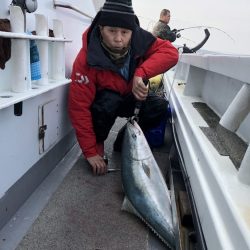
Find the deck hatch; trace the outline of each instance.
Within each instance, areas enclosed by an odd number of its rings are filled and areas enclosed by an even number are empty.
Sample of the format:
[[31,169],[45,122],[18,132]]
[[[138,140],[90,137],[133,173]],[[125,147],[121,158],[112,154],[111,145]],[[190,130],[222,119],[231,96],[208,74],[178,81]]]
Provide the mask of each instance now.
[[39,153],[42,154],[42,153],[47,151],[49,148],[55,144],[58,138],[59,121],[58,110],[58,105],[56,101],[52,100],[48,102],[39,106],[39,111],[38,109],[39,117],[39,126],[38,130],[39,146]]

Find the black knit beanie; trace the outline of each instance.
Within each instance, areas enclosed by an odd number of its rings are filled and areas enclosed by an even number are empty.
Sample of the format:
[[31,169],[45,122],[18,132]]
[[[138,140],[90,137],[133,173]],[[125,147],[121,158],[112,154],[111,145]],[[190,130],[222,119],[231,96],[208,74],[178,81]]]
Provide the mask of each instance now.
[[98,25],[104,26],[119,27],[134,30],[138,24],[138,19],[134,13],[131,0],[107,0],[104,4],[100,11],[100,16],[97,22]]

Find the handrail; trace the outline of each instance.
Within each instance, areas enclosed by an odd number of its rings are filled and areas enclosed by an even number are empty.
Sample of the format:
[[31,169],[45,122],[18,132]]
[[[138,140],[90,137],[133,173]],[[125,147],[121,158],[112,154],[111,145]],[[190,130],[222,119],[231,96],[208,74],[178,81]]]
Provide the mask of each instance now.
[[72,5],[68,3],[59,1],[53,0],[54,8],[59,7],[70,9],[75,11],[79,13],[84,16],[89,17],[87,18],[93,19],[94,17],[89,15],[85,13],[80,10],[79,9],[79,8]]
[[41,36],[35,35],[31,35],[24,33],[8,32],[0,31],[0,37],[6,38],[17,39],[21,39],[38,40],[48,41],[57,42],[72,42],[72,40],[71,39],[59,38],[53,37]]

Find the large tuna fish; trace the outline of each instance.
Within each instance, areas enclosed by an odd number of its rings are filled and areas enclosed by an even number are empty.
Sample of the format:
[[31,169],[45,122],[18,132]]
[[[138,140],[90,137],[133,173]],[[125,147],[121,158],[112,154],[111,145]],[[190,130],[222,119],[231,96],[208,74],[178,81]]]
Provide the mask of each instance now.
[[167,246],[173,249],[175,248],[175,240],[173,228],[171,208],[171,203],[168,189],[166,185],[165,181],[142,131],[139,126],[135,121],[129,121],[126,126],[122,149],[122,182],[124,191],[126,196],[124,200],[122,209],[134,213],[146,223],[160,238]]

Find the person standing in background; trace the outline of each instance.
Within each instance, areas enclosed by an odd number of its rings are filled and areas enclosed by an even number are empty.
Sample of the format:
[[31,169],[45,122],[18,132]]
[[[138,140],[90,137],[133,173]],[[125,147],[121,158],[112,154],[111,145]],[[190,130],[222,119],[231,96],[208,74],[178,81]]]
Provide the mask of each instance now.
[[170,28],[169,23],[171,15],[170,14],[170,10],[166,9],[163,9],[160,14],[160,18],[153,28],[153,32],[152,30],[153,35],[164,40],[169,40],[170,42],[174,42],[176,39],[180,37],[180,34],[176,32],[178,31],[176,29],[172,30]]

